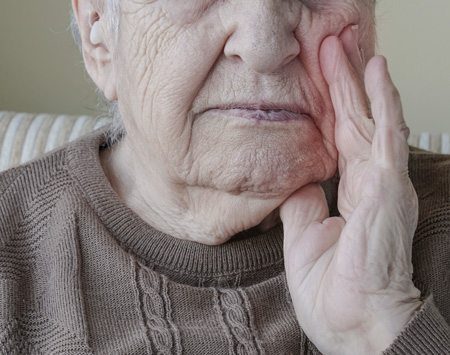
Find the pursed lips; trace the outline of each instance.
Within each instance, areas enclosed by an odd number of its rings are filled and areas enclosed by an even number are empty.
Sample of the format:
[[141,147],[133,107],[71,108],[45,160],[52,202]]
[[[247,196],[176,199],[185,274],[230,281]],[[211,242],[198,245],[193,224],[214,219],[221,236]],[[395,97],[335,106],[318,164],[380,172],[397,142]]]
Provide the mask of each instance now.
[[259,121],[275,121],[279,122],[286,121],[299,120],[309,118],[309,114],[298,105],[288,104],[278,104],[256,103],[245,104],[239,103],[240,104],[233,103],[235,104],[227,104],[215,106],[203,111],[202,113],[207,111],[224,114],[237,117]]

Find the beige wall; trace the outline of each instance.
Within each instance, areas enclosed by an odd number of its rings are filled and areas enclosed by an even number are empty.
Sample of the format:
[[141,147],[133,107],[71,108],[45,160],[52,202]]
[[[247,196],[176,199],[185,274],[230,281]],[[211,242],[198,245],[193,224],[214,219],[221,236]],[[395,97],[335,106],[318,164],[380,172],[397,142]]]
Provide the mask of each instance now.
[[91,86],[87,84],[80,57],[68,30],[70,0],[0,0],[0,110],[79,114],[95,114],[96,99]]
[[393,77],[401,93],[406,119],[412,131],[450,132],[450,0],[381,0],[378,10],[378,21],[380,52],[388,57]]
[[[13,0],[0,0],[0,110],[7,110],[95,115],[96,109],[96,100],[92,88],[88,83],[82,69],[81,58],[72,42],[68,30],[70,0],[39,0],[35,1]],[[379,52],[385,54],[389,60],[394,79],[401,92],[407,121],[413,131],[450,132],[450,0],[381,0],[378,9],[379,39],[380,45]]]

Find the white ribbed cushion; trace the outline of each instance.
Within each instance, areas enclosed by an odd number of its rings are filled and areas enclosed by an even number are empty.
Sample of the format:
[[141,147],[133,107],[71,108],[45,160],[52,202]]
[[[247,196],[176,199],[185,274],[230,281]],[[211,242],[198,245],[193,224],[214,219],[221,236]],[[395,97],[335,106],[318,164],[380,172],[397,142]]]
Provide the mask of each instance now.
[[111,121],[106,117],[101,117],[97,118],[86,116],[54,115],[50,114],[40,114],[20,113],[4,111],[0,111],[0,171],[16,166],[36,158],[77,138]]
[[[59,147],[111,121],[106,117],[95,118],[87,116],[79,116],[40,114],[19,113],[4,111],[0,111],[0,171],[5,170],[10,167],[19,165],[40,156],[45,153]],[[409,144],[423,149],[445,154],[450,154],[450,134],[445,133],[439,134],[422,133],[420,134],[412,134],[409,140]]]
[[411,134],[409,141],[409,145],[416,147],[426,150],[438,153],[445,154],[450,154],[450,133],[442,133],[434,134],[425,132],[418,134]]

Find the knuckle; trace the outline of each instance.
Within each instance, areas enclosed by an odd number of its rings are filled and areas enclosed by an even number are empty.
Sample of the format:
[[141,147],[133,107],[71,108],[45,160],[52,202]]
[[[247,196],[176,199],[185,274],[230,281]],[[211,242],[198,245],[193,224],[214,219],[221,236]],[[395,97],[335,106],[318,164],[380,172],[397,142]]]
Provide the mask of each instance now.
[[395,103],[399,104],[401,101],[401,95],[399,91],[396,87],[394,87],[391,92],[391,95]]
[[393,83],[385,81],[380,84],[381,88],[380,87],[382,94],[383,92],[384,97],[394,101],[394,102],[398,102],[401,101],[401,96],[400,92],[396,86]]
[[390,86],[388,90],[388,95],[392,98],[395,103],[397,103],[401,102],[401,95],[398,89],[393,85],[388,85]]

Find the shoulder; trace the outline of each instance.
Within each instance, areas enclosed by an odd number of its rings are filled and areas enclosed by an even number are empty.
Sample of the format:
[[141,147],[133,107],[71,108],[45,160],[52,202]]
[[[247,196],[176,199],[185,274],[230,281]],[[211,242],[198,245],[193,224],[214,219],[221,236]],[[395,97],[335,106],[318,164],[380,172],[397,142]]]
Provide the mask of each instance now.
[[[71,283],[66,281],[76,279],[78,257],[77,250],[77,210],[80,205],[79,193],[68,170],[68,144],[40,158],[15,168],[0,173],[0,290],[0,302],[7,312],[0,315],[0,332],[6,337],[12,338],[14,343],[14,336],[21,324],[28,324],[29,319],[47,319],[47,314],[34,312],[37,302],[47,299],[53,301],[55,289],[59,277],[63,277],[66,286],[70,289]],[[17,342],[26,341],[29,337],[25,334],[18,337]]]
[[419,212],[418,225],[414,242],[419,243],[426,239],[432,239],[436,244],[438,239],[441,248],[449,250],[450,257],[450,155],[437,154],[413,148],[410,153],[409,166],[410,177],[417,193],[419,204]]
[[436,154],[414,148],[412,148],[410,153],[409,164],[409,169],[410,177],[416,190],[419,199],[420,213],[419,220],[429,219],[433,215],[443,213],[447,213],[450,219],[450,155]]
[[98,160],[99,147],[105,142],[105,134],[109,126],[105,126],[95,130],[46,154],[39,158],[17,167],[0,173],[0,247],[18,238],[27,239],[36,239],[39,233],[39,239],[46,238],[52,223],[57,227],[62,225],[74,216],[74,211],[80,208],[82,198],[84,200],[83,189],[74,172],[85,174],[90,174],[91,169],[101,169],[94,160]]
[[24,183],[23,179],[26,175],[29,178],[28,183],[33,183],[33,178],[38,179],[44,176],[53,174],[64,169],[65,157],[65,147],[62,147],[41,157],[21,165],[0,172],[0,199],[6,191],[16,186]]
[[66,168],[66,147],[63,147],[42,157],[17,167],[4,171],[0,173],[0,243],[5,243],[27,225],[31,225],[41,218],[44,211],[48,210],[52,203],[55,203],[58,196],[67,186],[71,185],[70,177]]
[[413,243],[414,282],[424,295],[429,293],[433,294],[436,305],[446,320],[450,322],[450,303],[447,296],[450,292],[449,276],[450,272],[450,156],[431,153],[413,148],[410,155],[409,167],[411,179],[416,189],[419,201],[419,219]]

